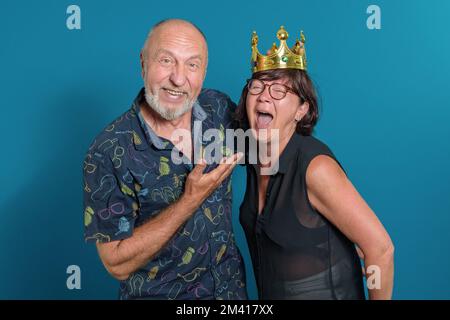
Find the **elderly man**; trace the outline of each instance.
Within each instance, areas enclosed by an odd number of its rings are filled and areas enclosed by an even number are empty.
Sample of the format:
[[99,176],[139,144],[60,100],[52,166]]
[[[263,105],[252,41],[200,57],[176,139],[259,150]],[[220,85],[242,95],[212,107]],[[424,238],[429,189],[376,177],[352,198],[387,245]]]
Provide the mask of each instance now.
[[[197,137],[205,130],[217,128],[226,129],[231,123],[230,113],[235,106],[227,96],[217,91],[202,89],[208,58],[207,45],[203,33],[190,22],[172,19],[160,22],[151,29],[141,53],[142,74],[145,86],[139,93],[130,109],[104,129],[97,137],[89,149],[84,162],[84,206],[85,240],[96,242],[99,255],[108,272],[120,281],[120,299],[146,298],[151,299],[246,299],[245,277],[241,255],[235,244],[231,220],[231,182],[229,176],[240,157],[236,153],[220,163],[208,163],[202,159],[195,164],[194,146],[204,143]],[[172,160],[175,153],[183,158],[182,164],[175,164]],[[181,129],[188,133],[181,138],[174,132]],[[194,127],[201,131],[194,135]],[[193,125],[200,122],[201,126]]]

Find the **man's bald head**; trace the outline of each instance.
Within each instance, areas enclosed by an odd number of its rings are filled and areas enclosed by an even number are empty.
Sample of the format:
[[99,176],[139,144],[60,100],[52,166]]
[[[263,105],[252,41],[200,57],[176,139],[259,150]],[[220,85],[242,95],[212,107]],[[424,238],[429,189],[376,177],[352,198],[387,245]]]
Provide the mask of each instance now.
[[153,25],[148,34],[146,40],[142,49],[142,54],[145,61],[147,59],[148,47],[152,40],[153,36],[158,35],[161,31],[164,33],[177,32],[177,30],[192,33],[194,36],[197,32],[197,35],[201,36],[206,52],[206,57],[208,57],[207,41],[204,33],[194,24],[192,22],[180,19],[166,19],[160,21],[154,25]]
[[150,35],[152,31],[156,30],[158,27],[163,26],[167,24],[170,25],[170,24],[182,26],[186,26],[194,28],[195,30],[201,34],[205,42],[207,41],[206,38],[206,37],[200,28],[199,28],[193,23],[189,21],[180,19],[164,19],[166,20],[162,20],[154,25],[150,31]]

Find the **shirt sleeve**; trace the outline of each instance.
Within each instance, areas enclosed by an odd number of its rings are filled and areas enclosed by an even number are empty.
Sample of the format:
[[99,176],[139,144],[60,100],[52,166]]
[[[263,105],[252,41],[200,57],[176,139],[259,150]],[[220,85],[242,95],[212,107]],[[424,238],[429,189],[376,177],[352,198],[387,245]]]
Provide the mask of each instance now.
[[236,127],[235,114],[236,109],[236,105],[231,99],[228,95],[224,100],[226,105],[224,115],[224,120],[225,128],[230,129],[235,129]]
[[110,158],[106,155],[96,152],[87,154],[84,161],[83,177],[84,179],[84,237],[86,242],[107,242],[124,239],[132,236],[136,217],[137,205],[134,191],[123,182],[115,168]]

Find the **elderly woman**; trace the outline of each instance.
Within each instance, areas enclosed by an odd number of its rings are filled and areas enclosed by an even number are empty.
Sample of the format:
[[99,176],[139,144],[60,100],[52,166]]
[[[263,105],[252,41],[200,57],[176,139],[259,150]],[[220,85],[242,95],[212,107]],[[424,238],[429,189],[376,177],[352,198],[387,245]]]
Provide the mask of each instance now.
[[[303,34],[291,50],[286,45],[287,33],[282,26],[277,34],[281,46],[274,45],[267,56],[261,55],[257,48],[258,39],[255,32],[252,39],[253,51],[252,57],[253,69],[252,77],[243,89],[236,113],[242,129],[252,129],[254,138],[260,143],[265,144],[266,150],[272,150],[271,144],[278,143],[278,154],[270,154],[271,166],[276,162],[278,170],[269,175],[264,174],[262,162],[247,165],[247,188],[240,210],[240,221],[246,235],[252,259],[260,299],[365,299],[362,269],[356,248],[361,249],[368,278],[369,299],[391,299],[393,284],[393,243],[383,226],[349,180],[336,158],[326,145],[311,135],[318,118],[318,107],[315,89],[306,71],[306,59]],[[266,138],[261,133],[266,129],[269,133]]]

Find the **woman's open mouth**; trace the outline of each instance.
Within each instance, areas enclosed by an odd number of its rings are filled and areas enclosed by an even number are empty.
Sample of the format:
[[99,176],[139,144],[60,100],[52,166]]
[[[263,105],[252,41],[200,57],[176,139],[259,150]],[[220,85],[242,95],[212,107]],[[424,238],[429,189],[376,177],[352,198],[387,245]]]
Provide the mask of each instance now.
[[269,113],[258,111],[256,113],[256,121],[257,129],[263,129],[268,128],[273,119],[273,116]]

